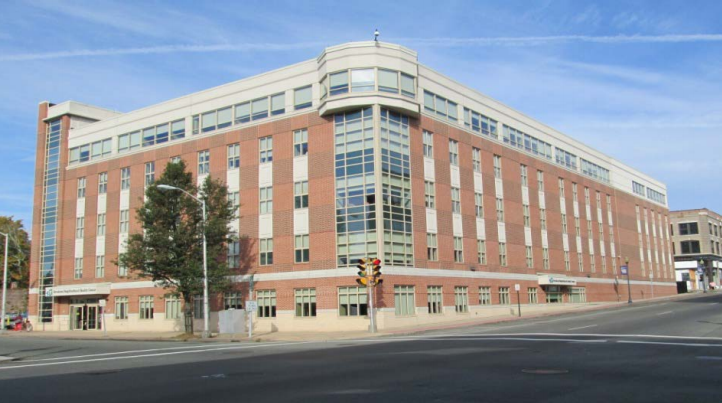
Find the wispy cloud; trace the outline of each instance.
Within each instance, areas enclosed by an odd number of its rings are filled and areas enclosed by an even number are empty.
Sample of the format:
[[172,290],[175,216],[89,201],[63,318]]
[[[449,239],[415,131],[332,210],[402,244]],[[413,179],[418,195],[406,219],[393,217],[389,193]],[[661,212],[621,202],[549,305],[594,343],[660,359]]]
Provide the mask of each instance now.
[[14,62],[18,61],[41,60],[80,57],[109,56],[150,54],[173,53],[197,53],[220,52],[279,52],[293,50],[314,48],[318,49],[325,45],[321,42],[303,42],[299,43],[256,43],[234,44],[190,45],[170,45],[147,47],[94,49],[86,49],[51,52],[25,53],[0,55],[0,61],[7,61]]
[[534,46],[550,44],[578,42],[608,44],[634,44],[657,43],[722,42],[722,34],[671,34],[667,35],[625,35],[603,36],[576,35],[535,36],[513,37],[479,37],[461,38],[449,37],[427,38],[395,38],[392,40],[422,46],[445,47],[480,46]]

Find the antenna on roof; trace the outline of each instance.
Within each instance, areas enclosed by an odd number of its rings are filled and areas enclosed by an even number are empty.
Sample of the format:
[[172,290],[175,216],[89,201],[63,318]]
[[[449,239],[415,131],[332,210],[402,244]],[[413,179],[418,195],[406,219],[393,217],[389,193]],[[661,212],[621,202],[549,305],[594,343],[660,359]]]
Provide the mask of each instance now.
[[374,36],[374,41],[377,42],[378,42],[378,38],[380,34],[381,33],[377,30],[379,29],[375,29]]

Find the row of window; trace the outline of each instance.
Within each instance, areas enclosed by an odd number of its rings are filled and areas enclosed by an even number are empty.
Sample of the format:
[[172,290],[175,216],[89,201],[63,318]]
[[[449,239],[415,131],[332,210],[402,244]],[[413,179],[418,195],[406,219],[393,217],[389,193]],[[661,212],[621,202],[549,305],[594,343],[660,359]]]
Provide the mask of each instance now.
[[595,179],[602,181],[606,183],[610,183],[610,172],[609,170],[589,161],[588,161],[581,157],[581,169],[582,173]]
[[398,71],[378,68],[365,68],[363,69],[351,69],[329,73],[323,80],[321,84],[321,100],[325,99],[327,95],[334,96],[349,93],[376,91],[399,94],[415,99],[416,91],[415,80],[413,76]]
[[552,145],[528,134],[506,125],[503,125],[503,141],[514,147],[525,150],[533,154],[538,155],[550,160],[552,159]]

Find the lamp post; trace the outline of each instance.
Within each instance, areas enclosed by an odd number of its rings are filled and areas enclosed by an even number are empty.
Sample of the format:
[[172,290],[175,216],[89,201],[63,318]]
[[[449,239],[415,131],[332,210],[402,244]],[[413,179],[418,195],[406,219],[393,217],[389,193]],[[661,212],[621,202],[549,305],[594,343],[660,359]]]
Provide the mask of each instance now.
[[700,259],[699,264],[699,269],[700,269],[697,273],[701,275],[701,279],[703,286],[703,293],[707,293],[706,274],[706,270],[705,263],[703,259]]
[[628,294],[628,302],[629,304],[633,303],[631,293],[630,275],[629,264],[629,258],[625,256],[625,263],[627,270],[627,274]]
[[160,184],[156,186],[161,190],[177,190],[182,192],[196,201],[201,204],[202,208],[203,230],[202,237],[203,235],[203,293],[204,325],[204,329],[201,337],[205,339],[210,337],[209,324],[209,307],[208,284],[207,259],[206,230],[206,205],[205,201],[191,194],[183,189],[173,186]]
[[5,333],[6,300],[7,282],[8,249],[9,237],[9,233],[4,233],[0,232],[0,236],[1,235],[5,236],[4,257],[3,284],[2,291],[2,306],[0,320],[0,334]]

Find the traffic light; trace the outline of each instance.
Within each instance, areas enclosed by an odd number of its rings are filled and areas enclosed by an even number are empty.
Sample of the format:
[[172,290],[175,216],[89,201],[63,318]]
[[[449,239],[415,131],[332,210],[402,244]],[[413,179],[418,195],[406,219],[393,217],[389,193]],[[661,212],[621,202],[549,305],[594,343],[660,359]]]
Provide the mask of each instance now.
[[361,258],[363,259],[359,259],[357,267],[359,270],[358,274],[359,278],[356,279],[357,284],[364,286],[368,286],[368,282],[366,270],[366,259]]
[[381,277],[382,273],[381,272],[381,263],[380,259],[374,259],[372,262],[372,275],[374,279],[374,285],[382,284],[383,280]]

